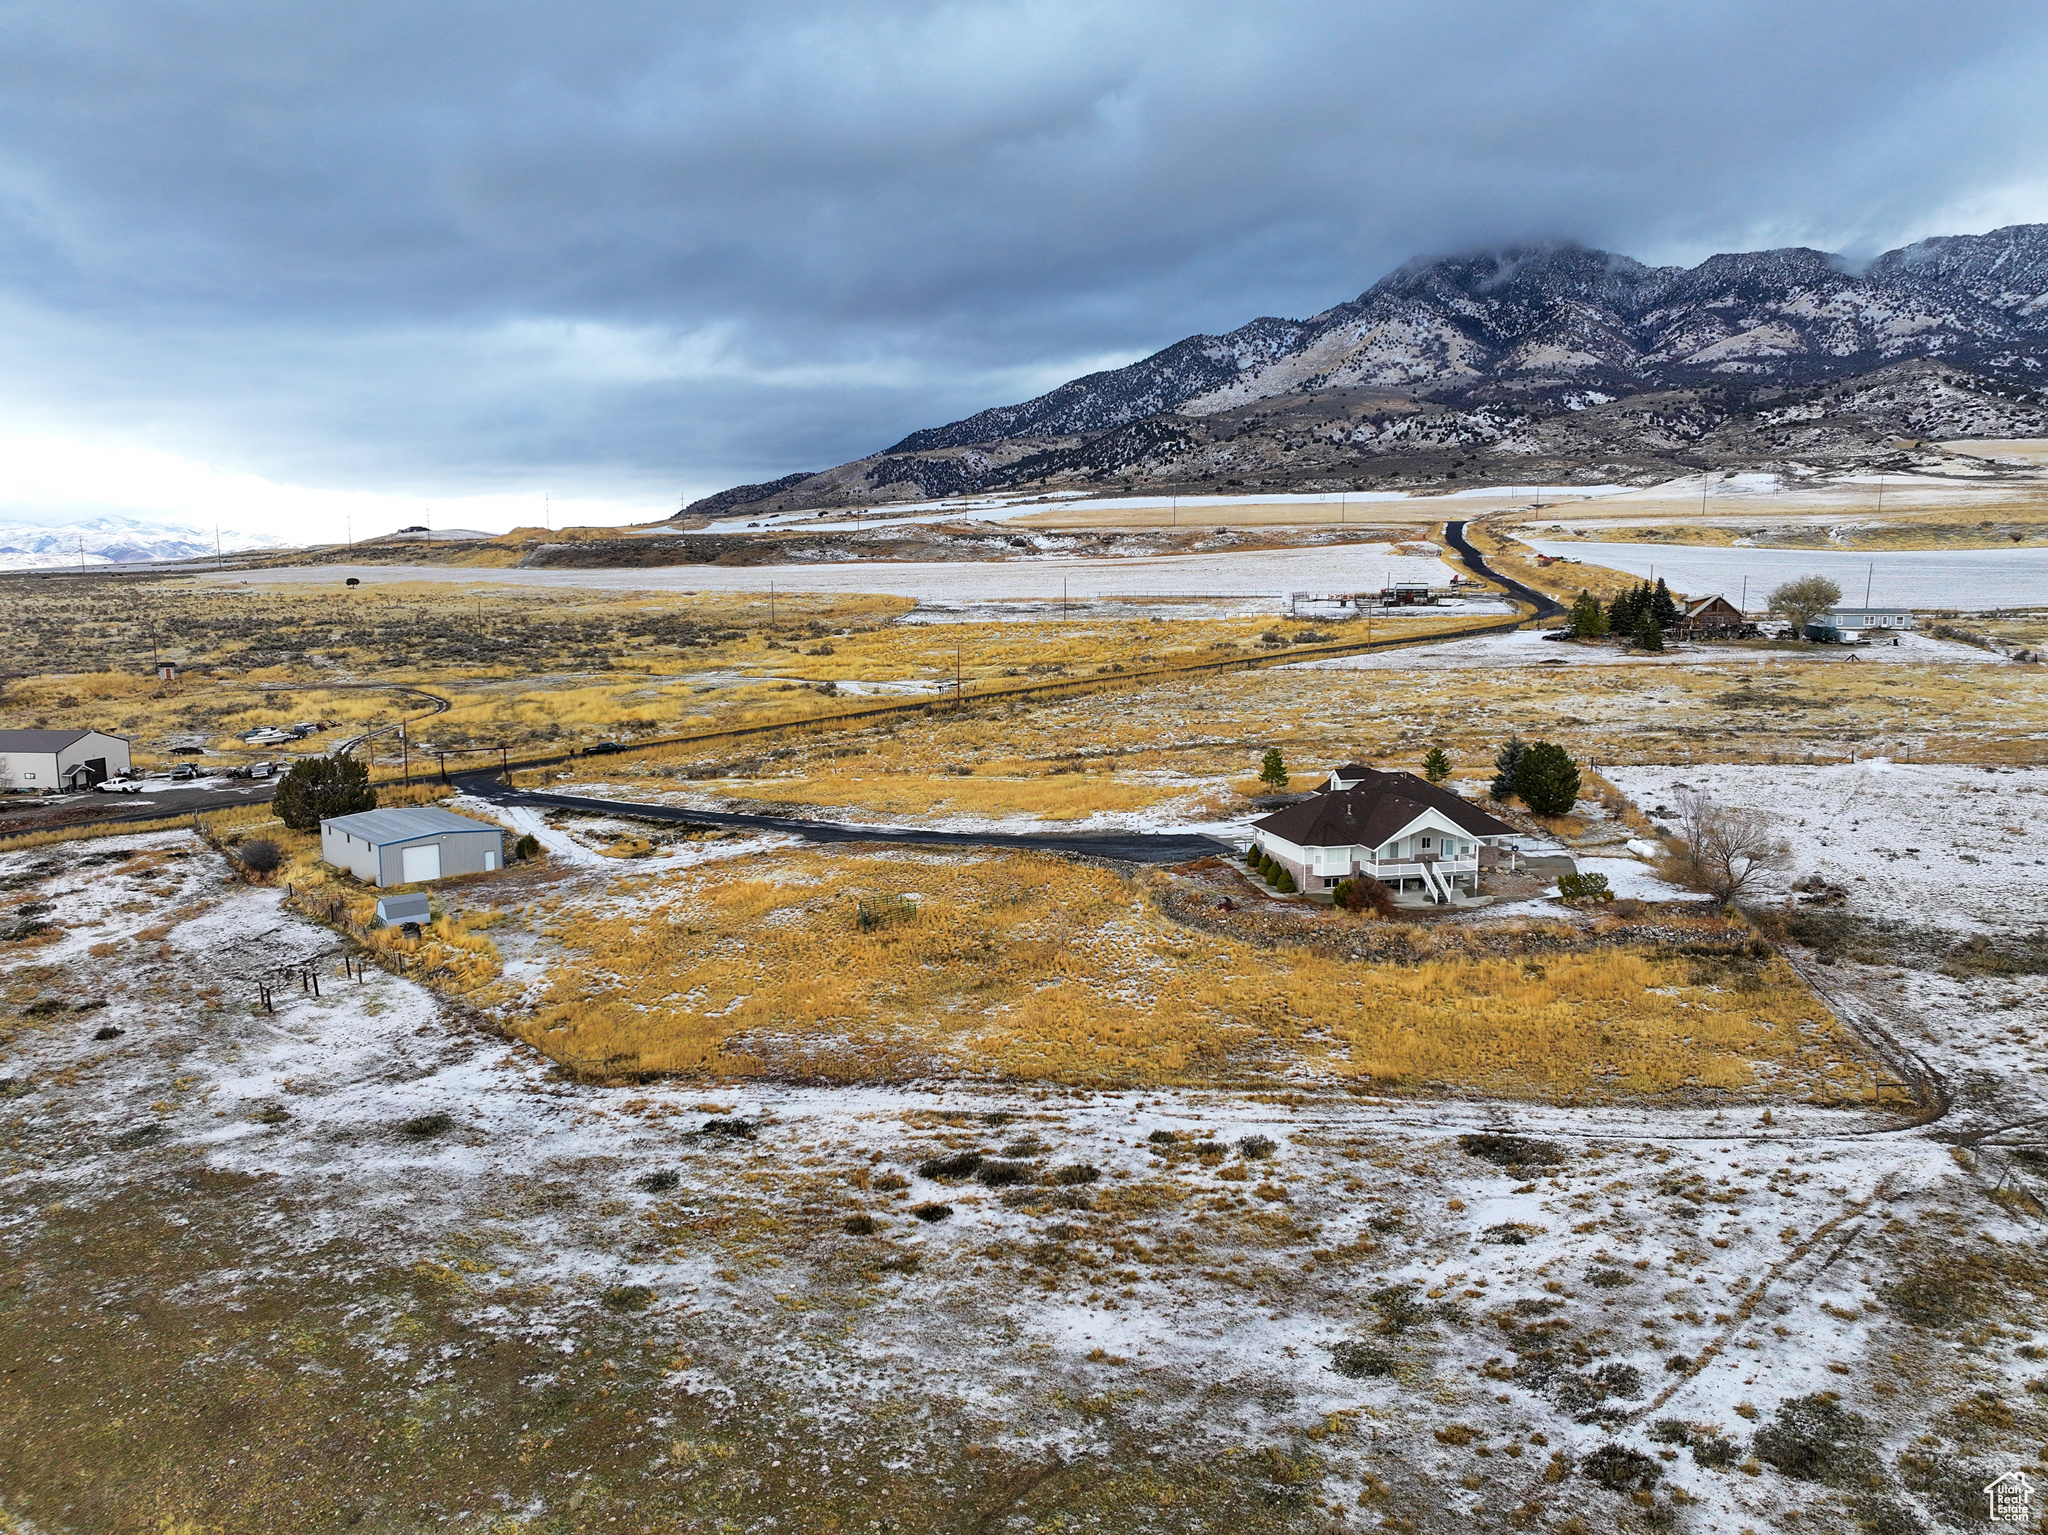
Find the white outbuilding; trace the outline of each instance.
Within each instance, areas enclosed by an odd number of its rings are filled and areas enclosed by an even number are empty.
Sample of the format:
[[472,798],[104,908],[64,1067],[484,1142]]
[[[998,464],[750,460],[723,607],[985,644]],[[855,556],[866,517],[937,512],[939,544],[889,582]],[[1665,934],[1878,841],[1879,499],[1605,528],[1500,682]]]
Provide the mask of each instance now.
[[435,807],[378,809],[321,821],[322,861],[379,887],[416,884],[457,875],[495,871],[503,864],[503,832],[499,827]]
[[92,729],[77,730],[0,729],[0,790],[20,792],[48,792],[88,788],[107,779],[127,774],[131,768],[129,740]]

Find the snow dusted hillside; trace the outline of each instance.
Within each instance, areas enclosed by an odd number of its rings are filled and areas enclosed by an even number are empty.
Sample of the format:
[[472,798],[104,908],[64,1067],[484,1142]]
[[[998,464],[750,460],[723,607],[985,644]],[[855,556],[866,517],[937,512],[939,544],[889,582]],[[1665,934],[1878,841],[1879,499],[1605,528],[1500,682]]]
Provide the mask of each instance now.
[[1522,479],[1577,459],[1594,478],[1667,474],[1677,453],[1686,467],[1761,467],[1793,442],[1785,423],[1833,422],[1805,435],[1804,465],[1862,464],[1902,437],[2048,434],[2048,225],[2019,225],[1980,236],[1940,237],[1887,253],[1860,270],[1838,257],[1805,248],[1716,256],[1693,268],[1649,267],[1626,257],[1567,244],[1412,261],[1355,299],[1303,321],[1264,317],[1224,336],[1193,336],[1127,367],[1085,376],[1037,398],[912,434],[882,453],[824,472],[727,490],[688,509],[703,515],[924,499],[1008,488],[1090,485],[1289,490],[1469,482],[1474,450],[1538,460],[1500,476]]
[[[148,523],[112,514],[78,520],[43,522],[25,518],[0,516],[0,569],[70,568],[199,557],[216,552],[215,532],[181,525]],[[224,552],[284,547],[282,539],[222,529],[218,547]]]

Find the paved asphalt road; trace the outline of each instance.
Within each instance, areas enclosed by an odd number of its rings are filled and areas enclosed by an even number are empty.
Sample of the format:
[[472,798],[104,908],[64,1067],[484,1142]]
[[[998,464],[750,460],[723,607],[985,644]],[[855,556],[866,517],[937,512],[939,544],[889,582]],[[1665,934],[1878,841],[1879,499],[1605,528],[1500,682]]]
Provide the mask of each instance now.
[[168,785],[133,795],[86,793],[45,798],[12,797],[0,802],[0,838],[47,830],[66,830],[88,826],[159,820],[254,803],[267,803],[275,789],[275,781],[222,781],[218,788],[173,788]]
[[1138,863],[1172,864],[1230,852],[1229,845],[1205,835],[1117,832],[1071,835],[946,831],[901,827],[859,826],[795,818],[696,810],[670,806],[503,789],[481,774],[464,781],[465,789],[497,804],[545,806],[682,823],[791,834],[816,843],[884,842],[917,845],[1008,848],[1074,853]]
[[1502,585],[1513,595],[1534,604],[1536,609],[1533,619],[1538,620],[1562,614],[1567,610],[1553,598],[1493,569],[1467,540],[1464,533],[1466,524],[1463,520],[1445,523],[1446,539],[1468,569]]

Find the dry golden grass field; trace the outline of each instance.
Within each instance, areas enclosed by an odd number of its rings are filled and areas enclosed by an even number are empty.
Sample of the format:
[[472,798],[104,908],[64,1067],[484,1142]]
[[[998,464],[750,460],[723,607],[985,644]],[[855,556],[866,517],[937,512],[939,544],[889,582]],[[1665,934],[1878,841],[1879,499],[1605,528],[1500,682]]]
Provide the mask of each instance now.
[[[608,1076],[644,1072],[894,1082],[929,1076],[1116,1086],[1358,1085],[1380,1091],[1421,1087],[1564,1099],[1699,1093],[1827,1098],[1866,1068],[1855,1044],[1780,962],[1747,954],[1747,930],[1717,916],[1664,918],[1658,945],[1475,960],[1469,956],[1362,965],[1306,948],[1273,949],[1176,925],[1149,901],[1156,880],[1045,856],[789,850],[656,875],[562,902],[538,920],[547,985],[511,1026],[552,1058]],[[857,903],[913,897],[917,913],[864,930]],[[1676,951],[1719,945],[1732,952],[1695,960]]]
[[[1191,662],[1268,655],[1305,635],[1397,637],[1463,622],[1448,612],[1333,625],[1267,618],[1092,618],[1082,609],[1070,621],[925,624],[896,622],[915,605],[897,597],[812,595],[783,597],[398,584],[342,590],[335,584],[249,589],[209,582],[121,579],[62,583],[16,580],[7,595],[17,620],[0,633],[0,702],[12,718],[40,729],[97,726],[130,735],[143,762],[159,762],[172,744],[197,744],[235,761],[279,756],[276,747],[244,747],[233,736],[254,727],[324,719],[351,733],[413,717],[418,750],[504,745],[515,751],[825,716],[859,700],[1076,680]],[[451,702],[428,722],[425,702],[382,685],[417,687]],[[158,684],[152,665],[159,657],[185,668],[176,684]],[[326,751],[336,736],[323,732],[303,749]],[[395,738],[376,749],[396,762]]]

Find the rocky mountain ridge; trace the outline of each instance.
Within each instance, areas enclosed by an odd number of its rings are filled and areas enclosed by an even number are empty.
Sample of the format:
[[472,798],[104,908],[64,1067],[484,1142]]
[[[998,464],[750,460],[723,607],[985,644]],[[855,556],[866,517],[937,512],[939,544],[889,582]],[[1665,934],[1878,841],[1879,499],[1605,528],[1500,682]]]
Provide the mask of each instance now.
[[1224,336],[1192,336],[1132,365],[1080,378],[1042,396],[913,434],[883,452],[827,472],[725,491],[688,509],[698,515],[887,502],[1031,487],[1302,489],[1447,483],[1471,451],[1528,460],[1517,478],[1639,478],[1703,467],[1837,468],[1898,451],[1896,439],[2039,434],[2048,428],[2037,386],[2048,374],[2048,225],[2021,225],[1978,236],[1937,237],[1887,253],[1860,270],[1827,253],[1801,248],[1712,257],[1694,268],[1652,266],[1569,243],[1409,262],[1355,299],[1303,321],[1261,318]]

